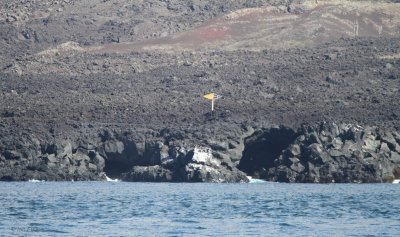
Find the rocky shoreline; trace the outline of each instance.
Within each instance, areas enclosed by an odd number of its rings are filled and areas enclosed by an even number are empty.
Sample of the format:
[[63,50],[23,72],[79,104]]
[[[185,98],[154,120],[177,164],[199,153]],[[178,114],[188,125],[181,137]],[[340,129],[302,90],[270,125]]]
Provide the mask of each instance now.
[[67,139],[63,140],[57,139],[46,143],[33,136],[24,135],[16,141],[14,137],[8,144],[3,138],[0,150],[0,176],[2,181],[25,181],[33,179],[54,181],[87,180],[105,180],[107,176],[125,181],[162,182],[248,182],[246,175],[266,180],[279,182],[350,183],[391,182],[395,179],[399,179],[400,163],[400,134],[396,131],[386,131],[373,127],[362,127],[357,125],[329,123],[324,122],[311,126],[303,126],[297,129],[281,126],[262,128],[242,127],[238,132],[241,136],[229,139],[196,141],[192,138],[184,137],[182,133],[169,131],[165,129],[158,132],[150,130],[140,133],[131,130],[122,132],[102,130],[95,136],[77,140]]
[[[0,9],[0,181],[46,180],[51,181],[104,180],[108,177],[125,181],[168,182],[249,182],[247,176],[278,182],[349,183],[388,182],[400,178],[400,32],[399,2],[394,1],[309,1],[305,0],[237,1],[177,1],[173,0],[129,1],[104,0],[82,1],[23,1],[8,0]],[[210,103],[201,97],[211,91],[223,96],[216,103],[216,112],[210,112]]]

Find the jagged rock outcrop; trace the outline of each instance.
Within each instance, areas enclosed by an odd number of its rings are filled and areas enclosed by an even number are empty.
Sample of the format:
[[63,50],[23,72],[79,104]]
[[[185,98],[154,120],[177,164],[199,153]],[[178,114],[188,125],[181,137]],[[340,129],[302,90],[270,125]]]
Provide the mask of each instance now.
[[287,182],[315,182],[319,183],[342,182],[389,182],[400,177],[400,134],[395,130],[383,130],[376,127],[363,127],[355,125],[323,122],[312,126],[303,126],[297,129],[281,126],[257,129],[247,126],[242,126],[236,137],[200,140],[190,138],[179,132],[146,130],[130,131],[113,131],[102,129],[92,136],[80,137],[75,140],[71,138],[37,137],[31,134],[21,134],[20,138],[2,136],[0,147],[0,181],[19,181],[32,179],[47,180],[105,180],[107,176],[125,181],[170,182],[248,182],[247,175],[272,181]]
[[400,167],[399,156],[399,134],[395,131],[383,131],[375,127],[362,127],[357,125],[328,123],[324,122],[314,126],[305,126],[292,134],[295,134],[293,141],[287,143],[286,148],[278,147],[272,151],[269,145],[281,137],[289,137],[283,133],[277,134],[271,139],[270,135],[275,129],[268,130],[247,139],[247,146],[240,167],[244,167],[252,175],[272,181],[287,182],[312,182],[321,183],[338,182],[342,183],[357,182],[388,182],[396,178],[396,170]]
[[172,171],[168,169],[166,169],[158,165],[154,165],[156,166],[134,166],[131,171],[123,174],[122,173],[121,180],[125,181],[144,182],[170,182],[174,180]]
[[130,172],[122,174],[122,180],[127,181],[176,182],[247,182],[248,180],[244,172],[240,171],[235,167],[230,166],[218,157],[213,156],[210,148],[202,147],[196,147],[189,150],[187,153],[181,150],[177,156],[172,156],[164,155],[170,158],[164,160],[168,160],[168,162],[162,162],[161,164],[150,166],[134,166]]
[[203,148],[185,143],[185,139],[168,134],[158,133],[151,130],[146,130],[139,133],[127,132],[114,132],[107,130],[101,130],[97,135],[79,138],[75,142],[68,139],[41,138],[41,141],[32,135],[27,134],[16,140],[12,137],[8,140],[3,138],[0,147],[0,180],[7,181],[25,181],[30,179],[47,180],[105,180],[107,176],[125,181],[172,182],[247,182],[246,174],[239,170],[224,152],[221,147],[215,151],[210,148]]
[[45,180],[101,180],[104,175],[103,171],[105,164],[104,158],[96,151],[96,146],[73,143],[68,140],[57,140],[49,141],[41,140],[33,135],[27,134],[22,134],[20,138],[16,139],[12,136],[7,139],[2,138],[2,144],[0,144],[0,161],[1,165],[0,172],[0,179],[10,181],[20,181],[32,179]]
[[186,159],[188,163],[185,165],[184,169],[181,169],[180,173],[182,176],[182,181],[209,182],[247,182],[248,180],[245,174],[237,169],[237,168],[231,165],[229,161],[225,160],[223,156],[214,157],[210,148],[204,148],[195,147],[193,150],[189,151]]

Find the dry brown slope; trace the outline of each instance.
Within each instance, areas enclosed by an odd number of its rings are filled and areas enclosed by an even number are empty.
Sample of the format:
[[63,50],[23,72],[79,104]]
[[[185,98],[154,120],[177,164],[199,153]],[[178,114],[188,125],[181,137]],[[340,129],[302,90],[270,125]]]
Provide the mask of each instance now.
[[255,51],[266,49],[282,49],[296,47],[311,46],[344,37],[392,37],[400,34],[400,4],[343,1],[323,1],[318,4],[312,4],[316,1],[306,1],[306,2],[288,7],[283,5],[241,9],[203,23],[202,25],[193,29],[161,38],[136,42],[123,42],[119,44],[104,45],[86,49],[95,52],[122,52],[140,50],[145,50],[175,52],[179,50],[201,50],[205,49],[218,50],[234,50],[243,49]]

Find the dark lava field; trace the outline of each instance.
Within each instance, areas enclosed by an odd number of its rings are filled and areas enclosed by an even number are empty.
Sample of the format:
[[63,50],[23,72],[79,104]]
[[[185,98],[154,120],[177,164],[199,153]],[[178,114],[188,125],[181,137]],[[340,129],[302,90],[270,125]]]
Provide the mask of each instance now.
[[[0,180],[44,179],[49,180],[102,180],[107,175],[129,181],[173,181],[246,182],[249,175],[273,181],[294,182],[384,182],[400,177],[400,3],[396,1],[287,1],[279,0],[201,1],[153,0],[149,1],[83,0],[38,1],[30,0],[4,0],[0,8]],[[202,97],[211,91],[223,97],[215,102],[215,111],[211,113],[211,103]]]

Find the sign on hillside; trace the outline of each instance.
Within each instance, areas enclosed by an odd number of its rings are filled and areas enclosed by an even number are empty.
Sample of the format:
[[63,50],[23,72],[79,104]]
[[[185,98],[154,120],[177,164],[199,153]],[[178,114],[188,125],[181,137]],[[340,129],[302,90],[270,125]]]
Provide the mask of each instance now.
[[214,93],[209,93],[203,96],[206,99],[211,100],[211,110],[214,111],[214,101],[218,99],[222,98],[222,96]]

